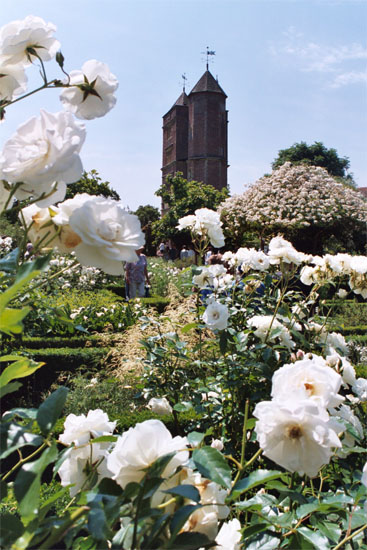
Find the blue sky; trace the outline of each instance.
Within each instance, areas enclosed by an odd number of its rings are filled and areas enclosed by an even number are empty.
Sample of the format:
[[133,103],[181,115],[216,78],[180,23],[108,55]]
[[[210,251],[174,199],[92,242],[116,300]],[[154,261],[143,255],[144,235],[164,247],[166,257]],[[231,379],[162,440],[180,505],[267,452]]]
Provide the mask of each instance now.
[[[182,73],[186,73],[189,91],[205,70],[204,49],[208,46],[217,52],[210,69],[228,96],[229,124],[229,184],[232,195],[243,192],[245,186],[271,171],[271,164],[279,150],[299,141],[321,141],[328,147],[336,148],[340,156],[348,156],[358,186],[367,186],[367,0],[343,0],[64,0],[60,2],[45,0],[1,0],[1,24],[33,14],[55,24],[67,70],[79,69],[88,58],[106,62],[119,81],[117,106],[103,118],[86,122],[87,136],[81,155],[86,171],[94,168],[118,191],[124,204],[135,210],[141,203],[159,206],[160,200],[154,194],[161,182],[162,118],[182,91]],[[62,109],[57,90],[47,90],[8,108],[6,122],[1,125],[0,146],[28,118],[39,113],[41,107],[53,113]],[[50,77],[60,77],[56,64],[52,61],[45,64]],[[37,70],[28,71],[30,86],[38,83]]]

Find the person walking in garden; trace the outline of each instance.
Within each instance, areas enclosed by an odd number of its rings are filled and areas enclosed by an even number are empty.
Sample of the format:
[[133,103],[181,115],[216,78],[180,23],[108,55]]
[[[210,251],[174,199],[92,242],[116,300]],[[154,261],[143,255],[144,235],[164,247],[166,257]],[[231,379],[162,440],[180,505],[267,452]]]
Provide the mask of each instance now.
[[125,265],[125,277],[127,285],[128,291],[128,299],[132,299],[136,297],[145,297],[145,281],[150,286],[150,281],[148,272],[147,267],[147,261],[146,256],[143,254],[144,246],[136,251],[138,258],[137,262],[134,263],[128,262]]

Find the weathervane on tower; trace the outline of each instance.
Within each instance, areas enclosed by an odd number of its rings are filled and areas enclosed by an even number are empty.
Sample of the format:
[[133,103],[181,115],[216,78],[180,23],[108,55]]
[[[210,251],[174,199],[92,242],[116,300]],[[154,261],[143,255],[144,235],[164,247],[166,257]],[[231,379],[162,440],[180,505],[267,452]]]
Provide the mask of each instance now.
[[214,51],[209,49],[209,46],[206,47],[206,52],[200,52],[204,55],[206,55],[206,69],[208,72],[209,68],[209,64],[210,56],[213,56],[217,53]]

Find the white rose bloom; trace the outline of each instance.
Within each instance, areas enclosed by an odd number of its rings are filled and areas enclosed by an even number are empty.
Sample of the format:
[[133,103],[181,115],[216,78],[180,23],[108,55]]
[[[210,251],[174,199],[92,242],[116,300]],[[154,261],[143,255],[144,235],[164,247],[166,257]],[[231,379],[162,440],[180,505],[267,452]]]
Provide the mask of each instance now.
[[188,444],[187,439],[179,436],[172,438],[171,434],[160,420],[147,420],[124,432],[118,440],[107,461],[108,468],[113,474],[113,478],[124,489],[129,482],[139,482],[145,475],[144,469],[150,466],[154,461],[163,456],[172,452],[176,451],[176,455],[171,459],[161,476],[166,478],[172,475],[178,466],[181,466],[186,463],[189,457],[189,452],[184,450]]
[[11,101],[15,97],[25,93],[27,86],[27,78],[23,66],[19,65],[11,65],[3,64],[0,59],[0,74],[2,75],[0,78],[0,100],[6,100]]
[[350,269],[358,273],[363,274],[367,273],[367,256],[352,256],[350,262]]
[[0,28],[0,56],[3,56],[7,63],[29,65],[37,58],[32,53],[27,50],[31,47],[43,61],[47,61],[53,58],[60,48],[60,43],[53,37],[56,27],[51,23],[46,23],[42,18],[30,15],[25,18],[26,19],[13,21]]
[[363,402],[367,401],[367,379],[362,378],[358,378],[355,383],[352,387],[352,389],[357,396],[359,400]]
[[123,261],[132,262],[137,262],[137,255],[135,251],[144,245],[145,237],[141,230],[140,222],[137,216],[127,212],[118,201],[101,197],[90,196],[90,200],[85,201],[81,206],[73,211],[69,219],[70,228],[83,240],[75,249],[76,257],[82,265],[96,267],[112,275],[123,275]]
[[88,200],[95,196],[85,193],[78,193],[73,197],[62,202],[58,204],[58,210],[57,215],[53,216],[53,221],[56,225],[61,226],[69,224],[70,217],[74,210],[82,206]]
[[346,358],[338,354],[336,351],[332,350],[334,353],[326,357],[326,365],[332,367],[336,367],[337,371],[341,373],[343,384],[345,387],[349,386],[353,386],[356,380],[356,376],[354,367],[351,364]]
[[194,275],[193,278],[193,284],[198,287],[202,289],[213,285],[213,275],[209,269],[208,267],[201,267],[201,271],[198,275]]
[[68,415],[64,424],[64,432],[60,435],[59,439],[63,444],[68,445],[74,444],[76,447],[88,443],[92,436],[94,438],[106,435],[111,435],[115,428],[117,422],[110,422],[108,419],[108,415],[100,409],[95,409],[88,412],[87,417],[83,414],[78,416],[73,414]]
[[221,439],[212,439],[211,445],[209,445],[213,448],[217,449],[218,451],[222,451],[224,447],[223,443]]
[[[90,60],[84,63],[81,71],[75,70],[70,72],[70,87],[64,88],[60,95],[60,99],[65,109],[73,113],[77,118],[90,120],[94,118],[103,116],[114,107],[116,100],[114,93],[118,87],[118,82],[116,77],[110,71],[107,65],[101,62],[94,60]],[[94,83],[92,93],[88,93],[88,86],[85,82],[85,76],[90,84]]]
[[336,407],[344,401],[344,397],[338,394],[342,382],[342,378],[335,370],[330,367],[326,366],[326,362],[321,356],[313,355],[312,359],[306,358],[295,362],[291,364],[287,364],[277,370],[274,374],[272,380],[272,394],[273,399],[279,402],[284,402],[291,395],[301,400],[305,400],[309,399],[315,401],[320,407]]
[[[8,200],[10,195],[10,190],[6,189],[2,180],[0,180],[0,213],[3,211]],[[9,206],[11,206],[12,201],[10,201]]]
[[339,289],[338,293],[337,291],[337,296],[342,299],[346,298],[348,294],[348,293],[349,292],[344,289]]
[[[216,483],[202,477],[200,473],[187,469],[181,473],[181,484],[192,485],[196,487],[200,494],[200,502],[203,506],[203,508],[196,510],[190,517],[183,527],[183,531],[198,532],[205,533],[211,541],[217,536],[218,521],[226,518],[230,511],[228,507],[224,505],[225,499],[228,495],[228,491],[222,488]],[[187,477],[183,479],[185,472]]]
[[53,224],[51,214],[57,211],[57,207],[53,206],[49,208],[40,208],[35,204],[31,204],[21,210],[19,217],[22,222],[24,222],[28,237],[34,246],[35,246],[42,240],[41,246],[51,245],[54,246],[56,240],[57,244],[57,229]]
[[318,275],[318,268],[316,268],[309,266],[304,266],[301,271],[300,276],[300,281],[304,284],[308,286],[313,284],[317,282],[318,280],[317,273]]
[[207,307],[203,315],[203,320],[207,327],[213,330],[222,330],[226,328],[228,324],[229,313],[227,306],[215,301],[211,301]]
[[22,200],[31,197],[39,198],[44,194],[49,194],[56,188],[52,195],[46,199],[38,201],[39,207],[47,206],[64,198],[66,190],[65,184],[75,182],[81,177],[83,170],[79,154],[86,135],[84,125],[75,122],[71,114],[64,112],[52,114],[42,110],[39,118],[33,117],[19,127],[16,132],[5,144],[0,157],[0,177],[12,183],[23,182],[15,194],[17,199]]
[[279,264],[281,260],[286,263],[292,263],[298,265],[307,260],[309,257],[302,253],[297,251],[290,242],[279,236],[270,240],[268,253],[269,259],[271,264]]
[[362,484],[367,487],[367,462],[366,462],[362,470],[362,474],[361,481]]
[[234,518],[228,522],[224,523],[219,531],[217,536],[215,540],[217,546],[213,547],[213,550],[240,550],[241,532],[241,525],[238,519]]
[[158,414],[163,414],[161,415],[173,413],[172,412],[172,408],[169,403],[167,399],[165,397],[161,398],[151,398],[147,406],[151,409],[153,413]]
[[204,228],[207,230],[220,228],[222,226],[222,222],[220,220],[220,215],[218,212],[211,210],[207,208],[202,208],[195,211],[196,222],[195,229],[200,230]]
[[[353,411],[349,406],[342,404],[339,409],[332,412],[335,417],[346,421],[353,426],[354,429],[361,439],[363,439],[363,429],[362,425],[360,421]],[[356,441],[352,434],[346,431],[345,431],[343,436],[342,443],[348,447],[355,447]],[[342,455],[343,451],[341,450],[338,452]]]
[[216,248],[222,248],[225,244],[224,235],[222,230],[221,227],[215,227],[211,228],[211,226],[208,230],[208,235],[211,245]]
[[196,222],[196,216],[194,215],[189,215],[179,219],[179,222],[177,226],[177,229],[182,230],[188,229],[192,229],[194,226]]
[[226,268],[221,264],[212,264],[214,265],[209,265],[207,269],[213,277],[219,277],[226,274],[227,272]]
[[101,449],[102,445],[97,443],[88,445],[83,448],[75,449],[71,448],[68,456],[62,464],[58,471],[61,481],[63,487],[73,484],[74,486],[69,489],[71,497],[74,497],[81,489],[85,490],[90,488],[87,481],[87,475],[88,469],[91,473],[92,467],[96,472],[98,477],[97,484],[103,477],[112,477],[107,467],[107,461],[108,451]]
[[[253,317],[248,320],[248,326],[255,328],[254,334],[264,342],[268,332],[271,323],[271,329],[268,338],[268,342],[273,342],[278,338],[283,345],[290,349],[294,348],[295,344],[292,340],[288,329],[281,324],[277,319],[273,319],[273,316],[269,315],[269,316],[258,315]],[[281,333],[276,336],[272,336],[271,332],[276,329],[281,329]]]
[[298,402],[288,400],[283,403],[275,401],[262,402],[257,404],[253,414],[258,420],[255,428],[260,446],[264,451],[264,455],[291,472],[297,472],[301,475],[305,474],[311,477],[315,477],[323,465],[327,464],[334,453],[334,448],[341,448],[341,443],[337,435],[335,421],[331,421],[327,413],[310,400]]

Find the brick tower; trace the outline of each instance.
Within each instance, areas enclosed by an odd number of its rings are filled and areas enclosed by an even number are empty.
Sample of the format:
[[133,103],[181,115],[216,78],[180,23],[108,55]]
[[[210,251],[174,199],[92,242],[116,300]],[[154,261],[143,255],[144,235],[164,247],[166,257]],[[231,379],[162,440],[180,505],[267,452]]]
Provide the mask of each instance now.
[[228,166],[227,147],[227,126],[226,95],[213,76],[208,68],[187,97],[185,90],[170,110],[163,116],[163,158],[162,175],[164,183],[167,175],[180,171],[186,179],[199,181],[219,189],[227,186],[227,170]]

